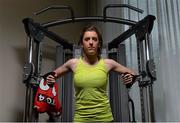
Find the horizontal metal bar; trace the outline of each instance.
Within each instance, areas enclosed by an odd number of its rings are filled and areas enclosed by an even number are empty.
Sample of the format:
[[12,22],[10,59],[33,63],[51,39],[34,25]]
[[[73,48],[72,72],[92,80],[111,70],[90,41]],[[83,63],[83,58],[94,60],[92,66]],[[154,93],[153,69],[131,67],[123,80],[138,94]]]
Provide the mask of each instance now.
[[76,17],[73,19],[70,18],[61,20],[57,20],[41,24],[42,26],[47,28],[55,26],[69,23],[80,22],[93,21],[108,22],[114,23],[123,24],[131,26],[135,25],[137,22],[135,21],[125,19],[112,17],[108,17],[105,19],[104,20],[103,16],[89,16],[85,17]]
[[155,20],[155,16],[151,15],[149,15],[147,16],[136,24],[136,25],[133,26],[129,29],[116,38],[110,42],[108,44],[108,49],[111,50],[113,48],[117,48],[120,43],[121,43],[128,38],[134,34],[137,33],[138,30],[144,26],[147,26],[144,24],[148,23],[149,25],[147,32],[148,32],[150,33],[152,29],[154,20]]

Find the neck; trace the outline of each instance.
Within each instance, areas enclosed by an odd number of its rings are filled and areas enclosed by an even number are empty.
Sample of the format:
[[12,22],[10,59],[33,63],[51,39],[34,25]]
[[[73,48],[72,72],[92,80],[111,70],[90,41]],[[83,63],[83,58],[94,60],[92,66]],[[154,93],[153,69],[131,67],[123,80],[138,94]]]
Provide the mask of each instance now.
[[99,59],[97,55],[93,55],[89,56],[85,55],[83,56],[83,60],[89,64],[96,64],[97,63]]

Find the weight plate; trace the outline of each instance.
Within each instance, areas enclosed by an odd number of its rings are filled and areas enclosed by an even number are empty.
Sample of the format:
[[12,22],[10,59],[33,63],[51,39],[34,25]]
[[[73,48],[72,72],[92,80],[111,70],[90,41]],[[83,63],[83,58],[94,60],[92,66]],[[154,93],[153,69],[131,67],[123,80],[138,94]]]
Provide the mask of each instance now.
[[149,59],[151,60],[148,60],[146,64],[148,76],[149,76],[154,80],[156,80],[157,76],[156,78],[156,69],[155,64],[153,59]]

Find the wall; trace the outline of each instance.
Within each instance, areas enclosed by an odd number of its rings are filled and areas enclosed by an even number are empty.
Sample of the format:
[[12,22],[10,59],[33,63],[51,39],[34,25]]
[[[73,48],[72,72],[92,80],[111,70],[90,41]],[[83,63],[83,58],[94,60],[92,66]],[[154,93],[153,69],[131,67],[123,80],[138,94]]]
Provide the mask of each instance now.
[[[0,84],[1,82],[0,91],[0,121],[3,122],[22,121],[23,117],[23,113],[25,102],[25,85],[22,83],[23,67],[26,57],[26,36],[22,22],[22,18],[29,17],[35,18],[34,19],[39,22],[45,22],[51,19],[56,19],[60,17],[65,17],[62,13],[66,13],[66,11],[60,12],[53,11],[45,13],[39,16],[35,17],[35,16],[31,14],[35,11],[48,6],[49,5],[69,5],[73,7],[75,11],[76,16],[86,15],[86,2],[82,0],[77,1],[69,0],[65,1],[55,0],[51,1],[47,0],[29,1],[31,0],[0,0],[0,14],[1,18],[0,23],[0,57],[1,55],[0,62],[0,79],[1,77]],[[67,37],[68,40],[73,41],[77,41],[78,33],[83,24],[77,23],[79,24],[72,24],[61,26],[55,28],[51,28],[51,30],[56,31],[63,37]],[[49,43],[45,42],[44,45],[45,59],[43,63],[43,72],[49,71],[54,68],[55,48],[53,47],[58,44],[49,41]],[[66,17],[69,16],[68,11]],[[46,118],[41,118],[44,119]]]

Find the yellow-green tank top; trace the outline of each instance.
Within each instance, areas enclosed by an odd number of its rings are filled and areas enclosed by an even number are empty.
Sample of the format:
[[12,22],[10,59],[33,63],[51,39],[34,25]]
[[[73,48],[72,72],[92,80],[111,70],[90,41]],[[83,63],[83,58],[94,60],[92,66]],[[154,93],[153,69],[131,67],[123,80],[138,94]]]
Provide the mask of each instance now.
[[107,84],[108,74],[105,66],[104,59],[100,59],[98,63],[95,65],[89,65],[83,62],[82,58],[81,57],[78,61],[74,74],[74,82],[76,99],[75,100],[75,105],[74,122],[84,122],[103,121],[107,122],[113,120],[112,114],[106,88]]

